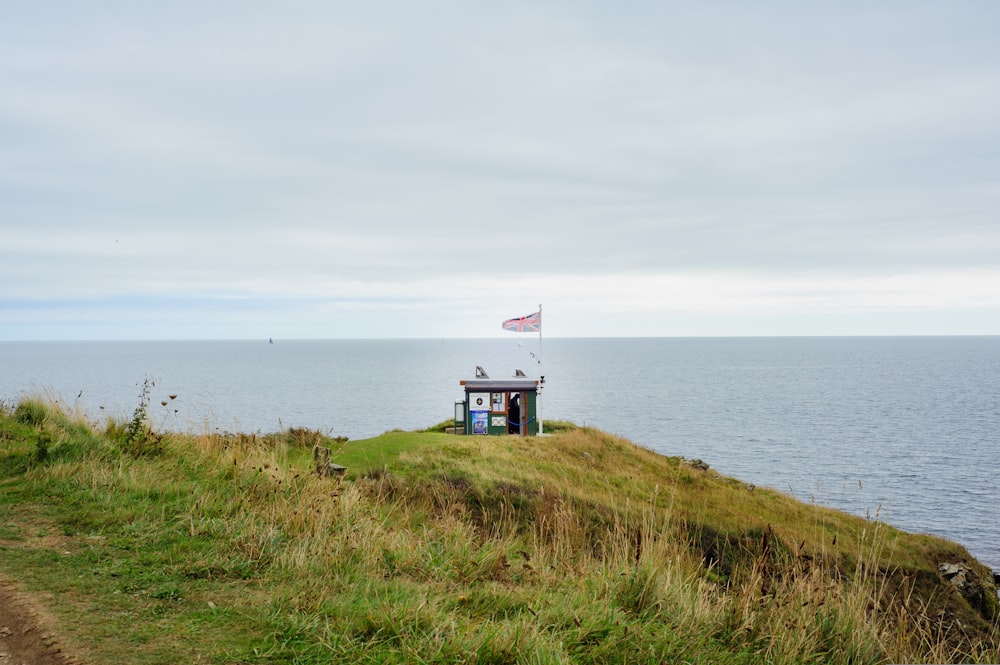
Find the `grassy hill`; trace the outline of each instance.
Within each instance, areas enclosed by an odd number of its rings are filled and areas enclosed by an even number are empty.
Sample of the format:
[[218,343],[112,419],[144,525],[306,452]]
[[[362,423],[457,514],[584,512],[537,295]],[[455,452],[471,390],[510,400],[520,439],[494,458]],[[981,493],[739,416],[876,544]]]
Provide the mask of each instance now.
[[[93,422],[42,399],[0,405],[0,575],[44,607],[61,645],[86,663],[515,663],[779,663],[1000,662],[997,598],[992,576],[959,545],[797,501],[785,495],[724,477],[698,463],[659,455],[601,431],[553,422],[551,437],[459,437],[438,432],[390,432],[370,440],[348,441],[298,429],[269,435],[229,433],[182,435],[151,431],[144,399],[129,422]],[[343,477],[322,477],[313,471],[313,449],[317,444],[333,450],[332,460],[349,468]]]

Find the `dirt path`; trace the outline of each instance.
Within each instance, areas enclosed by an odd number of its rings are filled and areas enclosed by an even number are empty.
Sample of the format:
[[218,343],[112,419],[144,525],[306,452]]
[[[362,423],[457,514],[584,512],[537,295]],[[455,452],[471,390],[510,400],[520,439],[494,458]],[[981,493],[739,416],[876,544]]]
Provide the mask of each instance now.
[[14,586],[0,579],[0,665],[69,665],[75,662],[64,655],[53,637],[43,629],[44,622],[40,617],[35,605],[28,596],[17,591]]

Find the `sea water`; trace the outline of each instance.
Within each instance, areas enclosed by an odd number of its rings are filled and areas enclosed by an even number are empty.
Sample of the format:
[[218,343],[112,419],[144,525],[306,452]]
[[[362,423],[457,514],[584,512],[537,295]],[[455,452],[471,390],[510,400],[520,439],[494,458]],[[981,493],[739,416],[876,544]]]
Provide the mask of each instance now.
[[859,515],[879,518],[907,530],[936,534],[962,543],[985,564],[1000,569],[1000,542],[993,519],[1000,500],[1000,337],[547,339],[514,334],[499,340],[344,340],[274,341],[0,343],[0,399],[12,402],[29,395],[46,395],[99,421],[108,416],[127,420],[139,402],[143,383],[150,380],[150,415],[157,428],[197,432],[221,431],[268,432],[301,426],[359,440],[394,428],[418,430],[452,417],[463,392],[459,380],[473,377],[478,365],[495,378],[512,376],[517,368],[530,376],[545,375],[541,418],[572,421],[618,434],[660,453],[701,459],[721,473]]

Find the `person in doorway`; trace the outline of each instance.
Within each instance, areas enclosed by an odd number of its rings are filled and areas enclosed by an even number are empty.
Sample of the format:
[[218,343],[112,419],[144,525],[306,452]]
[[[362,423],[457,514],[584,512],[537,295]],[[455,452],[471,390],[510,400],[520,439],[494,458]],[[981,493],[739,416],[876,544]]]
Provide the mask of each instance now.
[[515,394],[511,396],[509,404],[507,421],[508,425],[508,434],[520,434],[520,419],[519,394]]

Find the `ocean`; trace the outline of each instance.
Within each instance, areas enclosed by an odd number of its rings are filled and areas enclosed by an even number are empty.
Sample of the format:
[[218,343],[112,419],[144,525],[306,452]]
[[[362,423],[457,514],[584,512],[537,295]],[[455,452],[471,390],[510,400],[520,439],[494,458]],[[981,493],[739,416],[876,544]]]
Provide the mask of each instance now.
[[99,422],[109,415],[126,421],[138,404],[144,380],[152,381],[150,414],[156,427],[170,430],[268,432],[299,426],[360,440],[393,429],[422,429],[454,416],[454,402],[464,397],[459,381],[473,376],[478,365],[495,378],[510,376],[519,368],[530,376],[545,375],[541,418],[565,420],[606,430],[661,453],[701,459],[720,473],[862,516],[876,517],[908,531],[933,533],[964,544],[981,562],[1000,570],[1000,540],[994,519],[1000,497],[1000,337],[675,338],[549,339],[514,334],[498,340],[313,340],[0,343],[0,399],[12,402],[33,394],[55,399]]

